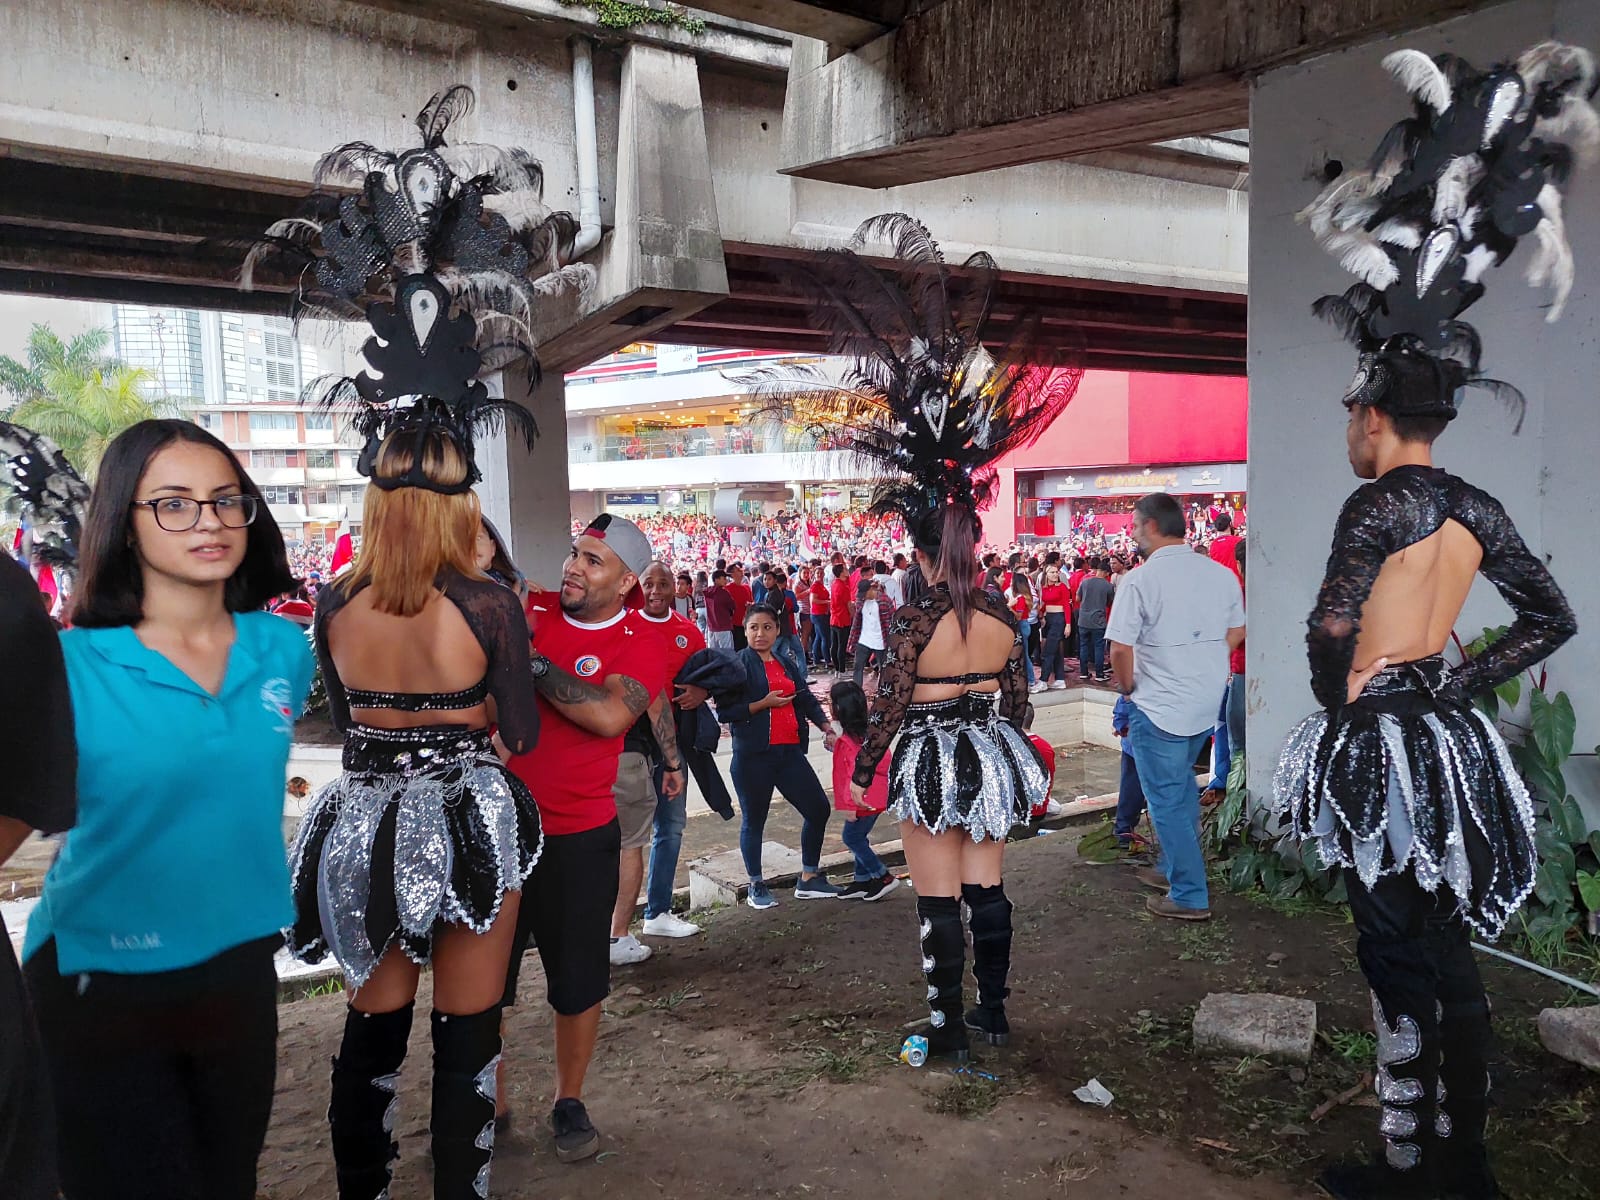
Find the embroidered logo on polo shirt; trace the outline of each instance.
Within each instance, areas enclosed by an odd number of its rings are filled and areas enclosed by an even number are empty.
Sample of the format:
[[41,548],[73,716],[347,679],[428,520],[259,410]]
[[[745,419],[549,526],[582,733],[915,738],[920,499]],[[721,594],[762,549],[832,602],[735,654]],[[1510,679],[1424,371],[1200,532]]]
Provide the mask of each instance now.
[[574,667],[575,674],[582,678],[587,678],[597,673],[601,666],[600,659],[595,655],[590,654],[582,656],[576,660]]
[[687,639],[686,635],[680,634],[675,637],[675,643],[678,648],[682,649],[687,647]]
[[260,697],[264,709],[276,718],[275,732],[292,735],[294,715],[291,703],[291,685],[287,679],[277,677],[264,682],[260,690]]

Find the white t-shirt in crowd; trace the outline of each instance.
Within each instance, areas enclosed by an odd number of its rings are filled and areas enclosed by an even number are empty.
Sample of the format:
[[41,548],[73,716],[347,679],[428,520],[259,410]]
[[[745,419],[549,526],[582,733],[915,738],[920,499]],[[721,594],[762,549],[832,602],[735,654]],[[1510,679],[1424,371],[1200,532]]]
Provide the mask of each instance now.
[[882,650],[887,649],[882,634],[882,625],[878,613],[879,600],[863,600],[860,607],[861,630],[858,639],[858,644],[874,650]]

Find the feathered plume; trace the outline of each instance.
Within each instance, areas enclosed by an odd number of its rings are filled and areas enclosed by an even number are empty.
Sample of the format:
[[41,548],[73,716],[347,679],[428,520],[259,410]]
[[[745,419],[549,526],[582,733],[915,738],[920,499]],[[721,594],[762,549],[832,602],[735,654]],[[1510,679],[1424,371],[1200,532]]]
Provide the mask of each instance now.
[[4,511],[26,523],[32,534],[35,557],[55,569],[70,572],[76,569],[83,517],[89,494],[88,486],[52,440],[17,425],[0,420],[0,492],[4,492]]
[[[1402,50],[1385,57],[1382,64],[1412,96],[1416,111],[1389,129],[1366,169],[1335,181],[1300,214],[1322,247],[1362,281],[1342,296],[1325,296],[1312,307],[1362,351],[1362,365],[1350,395],[1408,412],[1453,416],[1455,391],[1468,384],[1487,387],[1516,408],[1521,402],[1514,388],[1481,376],[1477,335],[1459,317],[1481,297],[1487,270],[1507,260],[1521,237],[1533,234],[1539,246],[1528,267],[1528,283],[1553,291],[1547,321],[1559,320],[1573,283],[1574,267],[1563,220],[1561,190],[1574,159],[1584,161],[1600,152],[1600,120],[1590,102],[1600,77],[1589,51],[1549,41],[1532,48],[1515,61],[1480,72],[1459,57]],[[1375,399],[1378,381],[1395,389],[1408,388],[1415,394]],[[1377,359],[1386,354],[1411,356],[1382,371]],[[1415,357],[1432,355],[1438,368],[1426,370]]]
[[[902,513],[911,529],[952,502],[978,510],[992,501],[998,458],[1037,439],[1072,398],[1082,377],[1082,368],[1058,365],[1039,349],[1036,317],[1019,313],[1000,331],[992,320],[998,272],[991,257],[981,253],[952,268],[925,227],[905,214],[884,214],[861,224],[847,249],[829,251],[789,271],[814,303],[814,315],[829,334],[829,351],[851,360],[842,377],[821,368],[785,363],[738,377],[761,398],[763,415],[807,436],[820,437],[849,452],[874,486],[874,511]],[[889,246],[887,263],[863,253],[868,244]]]
[[423,145],[394,153],[360,141],[344,143],[323,157],[315,171],[316,188],[297,216],[271,225],[246,258],[241,279],[247,290],[257,263],[276,260],[300,275],[295,317],[367,318],[378,334],[363,351],[374,370],[350,380],[318,381],[317,402],[344,412],[369,439],[367,467],[378,438],[395,425],[444,425],[470,450],[474,435],[508,423],[531,440],[535,431],[531,415],[513,402],[488,399],[484,378],[522,361],[537,380],[536,312],[552,296],[585,290],[594,278],[592,267],[569,262],[579,225],[569,213],[550,211],[542,202],[543,170],[527,151],[472,143],[449,145],[446,135],[473,107],[472,89],[459,84],[433,96],[415,119]]

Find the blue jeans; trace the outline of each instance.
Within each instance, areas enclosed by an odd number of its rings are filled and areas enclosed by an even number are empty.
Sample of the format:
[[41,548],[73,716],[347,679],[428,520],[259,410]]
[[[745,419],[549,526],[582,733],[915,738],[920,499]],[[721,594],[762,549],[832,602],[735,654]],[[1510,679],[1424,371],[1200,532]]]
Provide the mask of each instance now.
[[1064,643],[1067,615],[1063,612],[1045,613],[1043,654],[1039,676],[1064,682],[1066,673],[1066,647]]
[[1137,765],[1125,736],[1120,757],[1120,775],[1118,799],[1115,818],[1114,833],[1119,840],[1126,840],[1132,836],[1146,808],[1146,799],[1140,780]]
[[1030,687],[1035,683],[1036,677],[1030,649],[1030,640],[1032,629],[1032,623],[1030,619],[1024,619],[1019,622],[1018,634],[1024,651],[1023,657],[1026,681]]
[[821,666],[827,666],[831,660],[831,627],[828,614],[813,615],[811,656],[814,662]]
[[831,809],[825,790],[797,744],[744,750],[736,742],[730,770],[741,813],[740,850],[750,880],[762,880],[761,851],[765,823],[775,788],[802,815],[801,852],[803,873],[814,874],[819,870],[822,846]]
[[783,634],[777,638],[775,648],[776,652],[793,663],[803,676],[806,672],[807,662],[805,651],[798,634]]
[[1226,790],[1231,763],[1231,746],[1228,722],[1228,694],[1226,689],[1219,709],[1218,718],[1213,731],[1211,761],[1211,777],[1208,787],[1220,791]]
[[645,912],[646,919],[671,912],[674,883],[683,833],[686,823],[686,793],[674,798],[666,797],[662,791],[664,768],[658,764],[652,773],[657,797],[652,841],[649,852]]
[[845,846],[854,855],[854,881],[876,880],[888,873],[886,867],[869,845],[869,836],[880,814],[858,814],[854,821],[844,821],[842,835]]
[[1199,800],[1194,778],[1194,765],[1208,734],[1174,735],[1161,730],[1134,704],[1130,712],[1128,742],[1132,750],[1154,830],[1160,842],[1160,868],[1169,881],[1171,902],[1186,908],[1202,909],[1209,908],[1207,883],[1199,836]]
[[1106,669],[1106,645],[1104,628],[1085,628],[1080,623],[1078,640],[1079,648],[1079,664],[1080,675],[1086,678],[1093,674],[1103,674]]

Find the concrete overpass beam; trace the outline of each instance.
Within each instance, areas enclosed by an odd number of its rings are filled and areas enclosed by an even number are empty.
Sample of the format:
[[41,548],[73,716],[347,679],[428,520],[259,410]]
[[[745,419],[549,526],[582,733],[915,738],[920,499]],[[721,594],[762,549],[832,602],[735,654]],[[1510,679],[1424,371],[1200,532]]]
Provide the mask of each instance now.
[[787,0],[695,0],[693,7],[702,11],[719,14],[840,47],[855,48],[885,33],[903,13],[904,0]]
[[548,313],[541,357],[549,370],[566,370],[586,363],[675,322],[729,293],[696,60],[691,56],[635,43],[626,50],[621,74],[614,227],[601,245],[597,284],[575,309]]
[[563,377],[558,373],[546,373],[530,395],[527,371],[520,369],[506,373],[503,380],[508,395],[524,399],[538,420],[540,435],[531,453],[518,442],[509,447],[503,434],[482,440],[476,451],[483,479],[477,489],[484,512],[509,541],[513,561],[533,582],[548,588],[559,588],[561,566],[571,546],[568,451]]
[[831,61],[821,45],[796,44],[785,112],[785,171],[808,178],[879,188],[1215,132],[1248,124],[1248,75],[1359,40],[1483,6],[1484,0],[1009,0],[946,0],[908,18],[896,30]]

